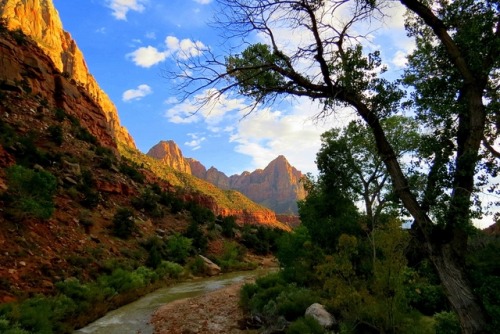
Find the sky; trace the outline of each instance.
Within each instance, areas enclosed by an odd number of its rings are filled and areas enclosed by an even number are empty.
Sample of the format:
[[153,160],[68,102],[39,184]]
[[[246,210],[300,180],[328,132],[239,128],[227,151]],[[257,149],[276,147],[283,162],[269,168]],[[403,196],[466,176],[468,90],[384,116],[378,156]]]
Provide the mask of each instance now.
[[[116,105],[122,125],[126,127],[134,139],[139,150],[145,153],[161,140],[174,140],[181,149],[185,157],[195,158],[208,168],[214,166],[228,175],[236,174],[261,168],[280,155],[284,155],[293,166],[304,173],[317,173],[315,158],[321,144],[320,135],[334,126],[345,124],[352,117],[349,113],[331,118],[322,123],[314,123],[313,118],[321,108],[306,99],[294,99],[266,108],[259,108],[249,116],[243,118],[241,110],[249,103],[239,96],[225,96],[222,104],[216,106],[209,112],[201,112],[189,118],[188,113],[195,109],[191,101],[179,101],[179,83],[165,77],[164,72],[175,69],[176,60],[196,57],[195,46],[209,47],[216,52],[223,42],[220,32],[207,23],[213,20],[216,3],[212,0],[53,0],[54,4],[59,13],[65,30],[69,32],[82,51],[90,71],[104,90]],[[402,8],[394,8],[392,12],[392,18],[373,35],[373,47],[383,46],[389,68],[397,72],[404,63],[404,56],[413,46],[405,37],[402,19]]]

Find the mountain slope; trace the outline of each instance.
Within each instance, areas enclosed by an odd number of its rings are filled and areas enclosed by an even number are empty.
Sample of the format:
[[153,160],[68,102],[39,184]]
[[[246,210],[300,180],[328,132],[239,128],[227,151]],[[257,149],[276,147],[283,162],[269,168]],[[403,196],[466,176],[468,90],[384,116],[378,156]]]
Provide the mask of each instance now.
[[302,173],[292,166],[289,163],[284,156],[280,156],[271,162],[263,170],[259,169],[252,172],[245,172],[240,175],[233,175],[229,177],[214,167],[208,169],[200,162],[191,158],[185,158],[177,145],[172,141],[161,141],[149,150],[148,155],[160,161],[166,166],[179,171],[190,174],[207,181],[222,189],[230,189],[239,191],[252,200],[262,205],[271,209],[279,214],[298,214],[297,201],[305,198],[306,193],[301,183]]
[[32,38],[37,44],[52,61],[57,70],[67,78],[75,80],[78,85],[83,86],[90,96],[102,109],[109,127],[117,141],[135,149],[135,144],[133,139],[125,128],[121,126],[116,107],[109,97],[99,86],[89,71],[81,51],[69,33],[64,30],[58,13],[51,0],[2,0],[0,7],[0,18],[4,19],[8,29],[13,31],[19,29]]

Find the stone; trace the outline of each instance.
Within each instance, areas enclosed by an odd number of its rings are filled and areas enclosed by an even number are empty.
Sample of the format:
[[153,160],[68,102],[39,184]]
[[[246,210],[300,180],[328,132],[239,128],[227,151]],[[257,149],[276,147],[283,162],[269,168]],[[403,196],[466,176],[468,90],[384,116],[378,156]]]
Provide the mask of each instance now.
[[221,272],[221,268],[217,265],[207,258],[201,255],[197,255],[204,261],[205,268],[205,272],[210,276],[214,276],[217,275]]
[[334,316],[327,311],[324,306],[318,303],[314,303],[306,309],[305,316],[310,316],[316,320],[322,327],[326,329],[330,328],[337,323],[335,319]]

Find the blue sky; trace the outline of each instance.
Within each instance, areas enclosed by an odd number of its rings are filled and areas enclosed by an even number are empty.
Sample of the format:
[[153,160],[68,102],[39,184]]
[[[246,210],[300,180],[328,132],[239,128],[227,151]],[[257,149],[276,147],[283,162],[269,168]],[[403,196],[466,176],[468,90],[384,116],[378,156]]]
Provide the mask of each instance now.
[[[193,51],[193,45],[209,46],[215,51],[221,43],[220,34],[207,24],[213,17],[215,3],[211,0],[73,0],[54,0],[55,7],[59,12],[65,30],[69,32],[82,50],[89,68],[101,87],[116,104],[122,124],[127,128],[135,140],[140,151],[145,152],[161,140],[174,140],[180,147],[186,157],[192,157],[202,162],[207,168],[214,166],[229,175],[264,167],[279,155],[285,155],[291,164],[303,172],[316,172],[314,160],[320,145],[320,135],[333,126],[344,123],[350,116],[337,116],[322,124],[315,124],[310,120],[320,108],[307,100],[295,100],[258,111],[243,119],[238,109],[248,104],[238,96],[226,96],[223,104],[213,109],[212,113],[202,112],[193,117],[186,117],[187,111],[194,109],[188,101],[180,103],[175,99],[177,85],[162,75],[162,71],[172,69],[178,57],[197,56]],[[402,28],[402,8],[396,8],[392,19],[373,36],[373,47],[378,47],[381,41],[387,53],[390,67],[397,70],[404,62],[404,56],[411,48]]]

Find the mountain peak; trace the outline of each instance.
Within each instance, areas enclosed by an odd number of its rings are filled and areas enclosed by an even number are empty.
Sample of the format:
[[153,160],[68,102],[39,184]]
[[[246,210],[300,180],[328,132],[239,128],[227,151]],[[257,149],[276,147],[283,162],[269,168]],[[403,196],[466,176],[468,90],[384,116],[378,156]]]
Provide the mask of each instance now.
[[191,166],[188,160],[183,156],[182,152],[176,143],[172,140],[166,141],[162,140],[148,151],[147,155],[161,161],[166,165],[174,169],[185,173],[192,174]]

